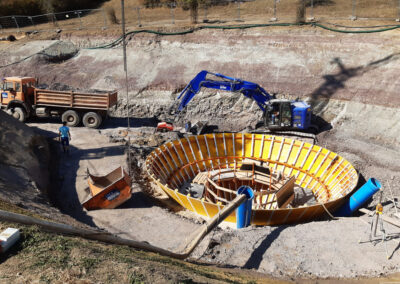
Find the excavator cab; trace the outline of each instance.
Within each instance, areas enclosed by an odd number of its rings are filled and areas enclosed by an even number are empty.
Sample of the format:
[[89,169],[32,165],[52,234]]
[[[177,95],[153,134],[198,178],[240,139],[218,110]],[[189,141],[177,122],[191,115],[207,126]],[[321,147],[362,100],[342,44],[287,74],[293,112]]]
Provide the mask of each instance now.
[[268,105],[265,109],[264,116],[264,126],[270,129],[281,129],[288,128],[292,127],[292,115],[291,102],[287,100],[271,100]]
[[286,130],[291,129],[302,130],[306,130],[312,127],[311,122],[311,114],[312,116],[310,105],[303,101],[294,101],[274,99],[269,101],[265,108],[263,119],[265,127],[271,130]]

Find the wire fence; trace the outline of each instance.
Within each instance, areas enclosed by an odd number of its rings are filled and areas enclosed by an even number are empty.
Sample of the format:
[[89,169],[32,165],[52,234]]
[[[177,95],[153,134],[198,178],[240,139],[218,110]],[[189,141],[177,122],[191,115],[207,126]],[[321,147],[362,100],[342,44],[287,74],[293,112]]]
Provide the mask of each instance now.
[[[189,7],[179,6],[175,3],[170,3],[154,6],[143,6],[129,5],[125,8],[126,18],[126,26],[131,27],[143,27],[155,25],[160,26],[174,26],[191,24],[194,20],[198,23],[226,24],[238,22],[251,23],[278,22],[293,22],[297,20],[296,13],[299,9],[299,3],[302,3],[306,21],[376,20],[399,21],[400,17],[400,0],[373,0],[375,5],[371,6],[370,0],[305,0],[301,2],[297,0],[239,0],[235,1],[225,0],[205,0],[198,7],[197,12],[193,14]],[[12,16],[0,17],[0,32],[23,32],[59,30],[107,29],[120,23],[120,10],[117,6],[115,9],[89,9],[30,16]]]

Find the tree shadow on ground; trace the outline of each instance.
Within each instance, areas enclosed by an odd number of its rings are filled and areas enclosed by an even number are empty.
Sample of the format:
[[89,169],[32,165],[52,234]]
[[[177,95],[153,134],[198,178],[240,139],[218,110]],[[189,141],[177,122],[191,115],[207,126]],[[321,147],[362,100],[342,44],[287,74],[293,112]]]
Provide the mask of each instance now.
[[274,240],[276,240],[282,231],[288,227],[287,225],[283,225],[274,228],[263,241],[259,244],[257,248],[255,248],[250,257],[245,264],[244,264],[242,268],[251,269],[258,269],[263,259],[264,254],[265,254],[268,249],[272,244]]
[[324,83],[312,92],[310,96],[311,98],[310,102],[314,112],[317,113],[323,111],[323,110],[329,102],[330,99],[337,91],[346,87],[345,82],[354,77],[365,75],[364,74],[380,67],[387,64],[392,61],[398,60],[400,57],[400,53],[394,53],[381,59],[374,61],[372,61],[366,65],[362,65],[355,67],[347,68],[340,58],[335,58],[329,63],[338,65],[339,70],[337,73],[324,75],[322,76],[325,81]]

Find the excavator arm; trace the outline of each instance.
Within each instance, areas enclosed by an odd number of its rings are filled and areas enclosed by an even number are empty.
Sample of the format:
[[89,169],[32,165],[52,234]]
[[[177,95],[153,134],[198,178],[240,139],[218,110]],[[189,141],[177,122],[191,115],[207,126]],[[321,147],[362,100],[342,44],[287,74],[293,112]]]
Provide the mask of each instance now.
[[[178,112],[182,111],[198,92],[203,88],[210,88],[217,89],[234,92],[240,92],[245,96],[255,101],[262,111],[265,111],[266,102],[273,98],[269,93],[265,91],[262,87],[257,84],[239,79],[230,77],[217,73],[213,73],[203,70],[194,77],[190,82],[183,90],[177,98],[180,102],[177,111]],[[217,78],[215,80],[207,79],[207,75],[212,75]]]

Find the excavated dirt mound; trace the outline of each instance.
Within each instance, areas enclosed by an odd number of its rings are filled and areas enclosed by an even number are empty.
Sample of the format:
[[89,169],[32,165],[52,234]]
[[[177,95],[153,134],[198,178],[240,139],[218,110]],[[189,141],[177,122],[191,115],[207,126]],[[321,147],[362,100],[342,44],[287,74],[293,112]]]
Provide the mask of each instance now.
[[39,52],[39,58],[40,58],[45,61],[52,63],[58,63],[62,62],[71,58],[77,54],[79,50],[72,42],[67,42],[57,41],[55,43]]

